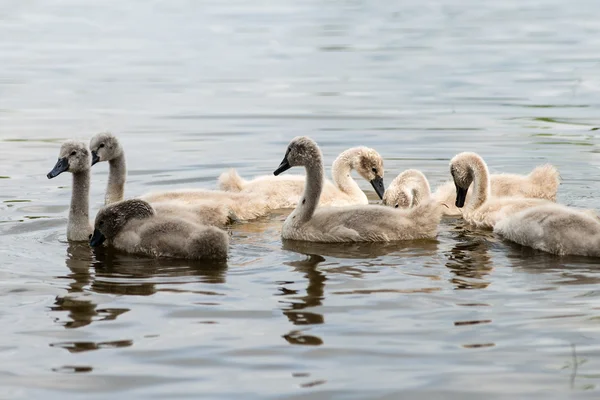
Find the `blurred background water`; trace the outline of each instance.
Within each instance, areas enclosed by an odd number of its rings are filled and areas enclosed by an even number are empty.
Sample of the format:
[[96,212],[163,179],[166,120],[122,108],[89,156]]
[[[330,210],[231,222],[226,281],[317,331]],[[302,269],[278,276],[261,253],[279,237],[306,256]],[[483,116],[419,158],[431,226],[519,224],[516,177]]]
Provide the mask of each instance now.
[[[328,166],[342,150],[359,144],[376,148],[385,159],[387,184],[406,167],[422,169],[434,186],[448,179],[448,160],[459,151],[478,151],[494,171],[525,173],[539,163],[552,162],[562,174],[559,202],[582,207],[597,207],[600,117],[600,3],[594,0],[546,0],[487,2],[471,0],[392,1],[330,0],[264,0],[162,1],[0,0],[0,374],[1,398],[284,398],[288,399],[361,398],[597,398],[600,381],[600,301],[598,260],[551,256],[504,243],[490,233],[466,229],[459,219],[443,219],[438,241],[383,245],[322,246],[282,243],[278,234],[287,211],[232,228],[231,258],[225,268],[185,262],[148,260],[66,243],[66,221],[70,192],[70,176],[47,180],[63,139],[88,139],[99,131],[109,130],[121,137],[130,169],[126,193],[132,197],[152,190],[187,187],[215,188],[217,174],[233,166],[245,177],[273,172],[294,135],[309,135],[320,143]],[[103,163],[92,170],[92,216],[102,204],[108,166]],[[367,181],[359,184],[375,199]]]

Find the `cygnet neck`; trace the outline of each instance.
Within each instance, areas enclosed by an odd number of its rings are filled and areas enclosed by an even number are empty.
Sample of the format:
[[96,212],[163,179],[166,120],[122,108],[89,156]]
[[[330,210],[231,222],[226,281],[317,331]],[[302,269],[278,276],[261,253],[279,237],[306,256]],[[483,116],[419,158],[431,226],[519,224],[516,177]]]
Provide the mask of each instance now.
[[73,173],[72,184],[72,192],[69,215],[67,236],[69,240],[87,240],[90,228],[89,217],[89,202],[90,180],[90,170],[86,170],[81,172]]
[[366,199],[366,196],[352,177],[351,174],[352,169],[355,169],[355,163],[358,159],[360,152],[360,148],[352,148],[343,152],[337,157],[332,166],[332,177],[339,190],[351,197],[353,199]]
[[106,205],[123,200],[124,196],[124,188],[126,180],[126,166],[125,157],[122,152],[120,155],[114,158],[109,161],[109,176],[105,198],[105,205]]
[[423,175],[419,174],[413,174],[408,181],[406,187],[412,197],[411,206],[416,206],[423,203],[431,198],[431,190],[429,184],[427,180]]
[[306,180],[304,192],[298,205],[290,217],[297,224],[305,223],[311,219],[318,205],[323,188],[324,167],[321,152],[316,148],[315,157],[305,165],[306,175]]
[[477,209],[489,199],[491,194],[489,172],[486,164],[481,157],[477,156],[471,158],[468,165],[469,171],[473,178],[473,193],[466,205],[468,209],[473,210]]

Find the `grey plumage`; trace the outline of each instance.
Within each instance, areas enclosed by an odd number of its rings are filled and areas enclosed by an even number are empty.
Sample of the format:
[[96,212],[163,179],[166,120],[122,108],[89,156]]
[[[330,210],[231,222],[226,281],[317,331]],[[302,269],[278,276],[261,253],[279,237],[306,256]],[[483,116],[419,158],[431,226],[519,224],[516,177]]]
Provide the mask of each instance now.
[[[379,153],[373,149],[359,145],[344,151],[335,160],[332,167],[332,175],[333,181],[325,180],[318,206],[330,206],[335,207],[357,205],[369,203],[367,196],[360,188],[351,175],[352,170],[356,170],[361,177],[369,182],[383,182],[384,170],[383,159]],[[305,177],[301,175],[259,176],[251,180],[245,180],[240,177],[235,170],[232,169],[219,175],[219,187],[226,191],[258,194],[264,198],[271,209],[290,208],[295,207],[299,202],[303,192],[305,183]]]
[[595,212],[591,210],[577,209],[557,204],[550,204],[525,210],[510,216],[498,222],[493,230],[507,240],[543,251],[559,255],[575,255],[600,257],[600,220]]
[[428,202],[409,210],[401,210],[383,206],[371,205],[340,207],[326,207],[316,208],[322,191],[324,174],[322,156],[317,144],[308,137],[295,137],[289,145],[284,160],[277,170],[276,174],[290,167],[297,166],[304,166],[306,170],[306,182],[302,198],[295,210],[290,214],[284,223],[282,231],[282,238],[318,242],[380,242],[432,238],[436,236],[442,210],[436,202]]
[[196,224],[179,217],[173,217],[157,215],[155,211],[148,202],[138,199],[132,199],[110,204],[101,209],[96,216],[94,234],[91,241],[91,245],[101,245],[104,239],[111,245],[120,250],[130,253],[158,257],[168,257],[205,260],[226,260],[229,242],[227,233],[215,227]]
[[67,239],[71,241],[87,241],[92,231],[89,219],[89,204],[90,174],[91,160],[90,153],[85,143],[72,140],[68,140],[63,143],[60,149],[59,158],[55,166],[51,172],[46,175],[50,180],[63,172],[70,172],[72,175],[72,190],[68,221],[67,230]]
[[[194,222],[206,225],[223,226],[234,221],[250,220],[267,214],[269,210],[265,201],[259,196],[254,195],[202,189],[179,189],[181,190],[160,191],[148,193],[138,197],[152,204],[159,215],[166,215],[173,216],[177,214],[191,218]],[[109,176],[105,199],[105,204],[123,200],[126,177],[126,169],[124,149],[116,136],[106,132],[95,135],[90,141],[90,147],[95,157],[96,162],[109,161]]]

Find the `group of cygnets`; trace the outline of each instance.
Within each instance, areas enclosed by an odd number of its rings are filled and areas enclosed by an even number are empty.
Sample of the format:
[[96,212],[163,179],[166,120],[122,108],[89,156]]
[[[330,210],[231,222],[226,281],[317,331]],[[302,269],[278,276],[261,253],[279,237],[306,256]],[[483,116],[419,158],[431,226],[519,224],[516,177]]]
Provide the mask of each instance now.
[[[209,260],[226,260],[229,249],[229,236],[223,228],[227,225],[262,217],[277,209],[296,207],[284,222],[281,235],[283,239],[327,243],[362,242],[384,242],[435,238],[442,215],[462,216],[467,224],[484,229],[492,229],[505,239],[540,250],[560,255],[600,256],[600,220],[595,211],[572,208],[555,203],[560,180],[558,172],[552,165],[538,166],[529,175],[489,174],[486,163],[479,155],[469,152],[459,153],[450,162],[451,180],[442,185],[433,193],[425,176],[418,170],[410,169],[397,176],[386,191],[383,180],[384,170],[382,157],[374,150],[366,147],[355,147],[342,152],[332,165],[332,181],[325,179],[322,153],[314,140],[304,136],[294,138],[288,145],[283,159],[272,175],[243,180],[235,170],[226,171],[218,178],[220,190],[188,189],[148,193],[133,199],[124,200],[126,165],[124,151],[118,139],[110,133],[99,133],[91,139],[88,147],[85,143],[69,140],[62,145],[57,163],[47,177],[53,178],[65,171],[73,174],[73,185],[66,238],[71,241],[88,241],[94,247],[106,244],[124,252],[155,257],[170,257]],[[99,211],[92,228],[89,219],[90,170],[94,164],[109,162],[109,175],[104,207]],[[351,175],[353,169],[371,184],[384,204],[372,206]],[[281,174],[294,166],[305,167],[306,176]]]

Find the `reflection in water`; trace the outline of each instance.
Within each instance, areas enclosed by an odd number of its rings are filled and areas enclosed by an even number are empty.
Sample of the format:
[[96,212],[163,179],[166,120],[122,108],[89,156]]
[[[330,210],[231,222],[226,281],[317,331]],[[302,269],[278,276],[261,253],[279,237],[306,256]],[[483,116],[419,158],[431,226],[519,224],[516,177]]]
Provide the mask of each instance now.
[[92,372],[93,368],[89,366],[80,366],[66,365],[61,367],[52,369],[53,372],[64,373],[83,373]]
[[361,243],[318,243],[302,241],[287,240],[283,240],[283,249],[288,250],[307,255],[317,255],[340,258],[360,259],[381,257],[393,253],[399,252],[408,253],[401,255],[428,256],[433,256],[437,250],[438,241],[434,240],[421,240],[390,242],[386,243],[371,243],[367,242]]
[[600,270],[600,264],[591,262],[595,259],[579,256],[558,256],[526,247],[510,242],[505,242],[507,253],[507,258],[513,268],[536,274],[546,274],[554,272],[556,276],[555,283],[563,285],[596,285],[600,283],[600,277],[598,273]]
[[106,348],[114,348],[129,347],[133,345],[133,340],[116,340],[118,341],[96,342],[67,342],[51,343],[50,346],[55,347],[63,348],[67,350],[72,353],[77,353]]
[[494,347],[495,345],[495,343],[478,343],[476,344],[464,344],[462,347],[469,349],[477,349],[481,348]]
[[72,273],[58,278],[70,280],[66,295],[62,296],[57,296],[51,310],[61,312],[68,312],[69,321],[62,323],[65,328],[79,328],[90,324],[95,318],[98,320],[112,320],[116,319],[118,315],[125,313],[129,309],[115,309],[97,310],[97,305],[91,300],[90,296],[86,296],[85,289],[90,287],[94,279],[90,271],[93,261],[93,256],[91,248],[86,242],[81,243],[70,243],[67,249],[67,254],[66,265]]
[[[594,397],[581,391],[597,384],[597,344],[600,271],[597,260],[556,257],[506,244],[489,233],[455,230],[460,218],[444,218],[437,241],[393,244],[324,245],[280,242],[280,229],[289,209],[252,222],[233,224],[230,266],[195,265],[181,261],[156,261],[72,245],[66,258],[64,238],[71,188],[70,177],[44,178],[62,140],[106,129],[120,132],[132,170],[127,183],[128,196],[157,189],[217,188],[216,176],[232,167],[245,179],[274,172],[290,139],[299,134],[315,137],[322,147],[327,176],[331,178],[331,162],[346,148],[363,145],[375,148],[385,159],[386,181],[407,168],[421,168],[434,187],[449,179],[448,160],[462,150],[476,151],[484,156],[492,172],[527,173],[538,163],[558,163],[564,178],[558,201],[582,208],[593,207],[600,189],[599,179],[590,179],[599,165],[598,73],[599,1],[585,0],[585,9],[564,1],[452,2],[286,1],[254,3],[238,1],[168,2],[67,1],[0,2],[0,142],[0,182],[0,294],[3,298],[0,384],[5,397],[44,398],[84,396],[137,399],[181,397],[238,398],[525,398],[543,396],[541,388],[553,398]],[[92,214],[102,201],[108,172],[107,164],[95,167],[90,195]],[[569,359],[579,371],[569,390],[568,371],[559,369]],[[370,185],[353,174],[358,184],[374,198]],[[577,343],[578,357],[568,355],[568,342]],[[223,292],[223,296],[198,295],[199,291]]]
[[88,325],[94,321],[114,320],[120,315],[130,310],[126,308],[98,308],[90,293],[148,296],[165,289],[157,289],[161,285],[183,285],[194,282],[213,283],[224,283],[227,263],[215,264],[184,260],[139,258],[119,253],[107,248],[92,250],[87,243],[70,243],[67,250],[66,265],[72,273],[57,278],[70,280],[66,295],[57,296],[51,311],[67,312],[70,320],[62,323],[65,328],[78,328]]
[[491,323],[493,321],[488,319],[487,319],[485,320],[480,320],[460,321],[455,321],[454,324],[456,326],[465,326],[474,325]]
[[484,289],[491,283],[483,279],[490,273],[493,268],[490,256],[488,253],[488,244],[484,237],[487,233],[482,231],[472,232],[457,226],[458,233],[455,237],[457,242],[450,251],[446,253],[448,260],[446,266],[456,275],[450,280],[456,289]]
[[[98,293],[102,293],[145,296],[154,294],[161,283],[178,284],[183,284],[197,281],[216,284],[225,282],[226,263],[213,263],[190,260],[143,258],[118,252],[108,248],[94,249],[96,260],[95,264],[96,278],[93,283],[92,290]],[[187,277],[199,277],[200,279],[189,279],[173,280],[173,278],[184,278]]]
[[[320,306],[324,297],[325,282],[327,279],[323,273],[317,269],[319,263],[326,261],[323,257],[316,255],[311,255],[306,260],[288,262],[286,264],[294,267],[294,271],[301,272],[308,281],[306,289],[306,295],[302,296],[295,296],[298,291],[286,288],[286,284],[292,284],[295,282],[284,282],[280,283],[280,288],[281,296],[286,296],[286,301],[280,301],[285,304],[283,312],[294,325],[307,325],[324,324],[324,316],[318,313],[302,311],[306,308]],[[290,344],[309,345],[319,345],[323,344],[323,340],[316,336],[303,334],[301,330],[294,330],[283,336]]]

